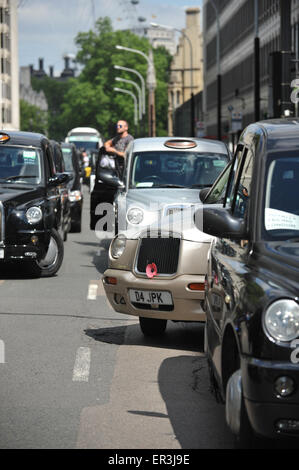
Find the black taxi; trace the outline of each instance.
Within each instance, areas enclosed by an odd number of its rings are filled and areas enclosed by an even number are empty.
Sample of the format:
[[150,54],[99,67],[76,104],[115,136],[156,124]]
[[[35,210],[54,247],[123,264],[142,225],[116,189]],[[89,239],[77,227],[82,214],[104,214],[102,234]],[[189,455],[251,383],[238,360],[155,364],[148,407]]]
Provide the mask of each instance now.
[[[228,425],[240,444],[247,446],[270,439],[299,438],[299,119],[285,119],[262,122],[250,125],[242,134],[232,162],[210,190],[203,192],[204,204],[196,213],[196,224],[198,228],[215,237],[210,253],[206,287],[205,309],[207,317],[205,328],[205,348],[209,365],[211,381],[218,395],[226,404],[226,418]],[[269,438],[260,440],[255,437]]]
[[30,264],[32,272],[44,277],[55,275],[62,264],[64,252],[63,242],[59,232],[61,231],[63,218],[59,187],[68,181],[68,175],[63,173],[56,173],[53,154],[50,142],[44,135],[32,133],[12,131],[0,132],[0,266],[7,262],[20,262]]

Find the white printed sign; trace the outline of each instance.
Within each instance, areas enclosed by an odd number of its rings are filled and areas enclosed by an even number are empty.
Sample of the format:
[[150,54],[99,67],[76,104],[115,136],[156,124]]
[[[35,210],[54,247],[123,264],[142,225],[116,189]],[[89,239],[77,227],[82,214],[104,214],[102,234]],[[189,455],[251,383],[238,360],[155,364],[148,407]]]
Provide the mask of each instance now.
[[294,214],[270,208],[266,208],[265,213],[265,226],[267,231],[283,229],[290,230],[299,230],[299,216]]

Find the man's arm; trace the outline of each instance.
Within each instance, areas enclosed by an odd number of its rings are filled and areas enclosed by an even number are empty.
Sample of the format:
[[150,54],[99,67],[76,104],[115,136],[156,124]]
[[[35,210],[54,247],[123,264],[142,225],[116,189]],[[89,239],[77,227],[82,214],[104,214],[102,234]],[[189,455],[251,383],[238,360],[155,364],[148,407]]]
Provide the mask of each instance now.
[[123,152],[117,151],[113,145],[113,139],[111,139],[104,143],[104,146],[107,153],[110,153],[124,158],[125,152]]

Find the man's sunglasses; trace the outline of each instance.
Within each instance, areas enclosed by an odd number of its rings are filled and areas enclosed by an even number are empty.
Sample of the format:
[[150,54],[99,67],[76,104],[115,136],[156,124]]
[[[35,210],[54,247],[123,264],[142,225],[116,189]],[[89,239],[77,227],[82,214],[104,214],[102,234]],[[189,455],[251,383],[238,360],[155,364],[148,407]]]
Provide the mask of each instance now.
[[122,126],[124,125],[118,125],[115,127],[120,128],[124,127]]

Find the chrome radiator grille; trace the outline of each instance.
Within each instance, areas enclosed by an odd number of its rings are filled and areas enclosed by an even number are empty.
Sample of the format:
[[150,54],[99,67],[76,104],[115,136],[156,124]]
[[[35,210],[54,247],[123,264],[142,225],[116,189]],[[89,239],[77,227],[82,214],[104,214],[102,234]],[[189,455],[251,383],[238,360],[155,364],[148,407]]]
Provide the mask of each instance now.
[[171,275],[175,274],[177,272],[180,247],[180,238],[144,238],[140,240],[139,250],[136,267],[138,273],[145,274],[147,265],[154,263],[157,265],[158,274]]

